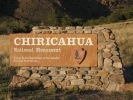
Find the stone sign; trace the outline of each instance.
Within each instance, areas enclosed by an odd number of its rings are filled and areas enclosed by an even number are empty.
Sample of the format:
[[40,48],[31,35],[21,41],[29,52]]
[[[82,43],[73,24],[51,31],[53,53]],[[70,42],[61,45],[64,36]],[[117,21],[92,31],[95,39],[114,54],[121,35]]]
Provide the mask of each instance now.
[[65,67],[84,67],[97,66],[97,34],[11,34],[10,37],[10,65],[13,66],[46,66]]
[[[38,87],[43,85],[44,89],[56,88],[59,89],[75,89],[73,88],[84,90],[101,90],[114,91],[118,91],[121,86],[125,83],[124,74],[123,68],[118,46],[116,42],[115,37],[111,30],[100,26],[93,27],[89,26],[75,26],[77,27],[72,26],[64,27],[42,26],[34,26],[30,34],[11,35],[10,44],[11,42],[11,66],[20,66],[24,65],[24,67],[20,67],[17,73],[17,75],[13,76],[12,82],[9,86],[15,89],[24,88],[29,86],[34,88],[34,86]],[[32,59],[35,57],[45,57],[45,59]],[[17,60],[28,61],[33,61],[31,62],[17,62]],[[59,59],[54,59],[50,57],[59,57]],[[33,48],[33,52],[27,49]],[[36,53],[36,48],[40,48],[40,53],[38,49]],[[32,57],[27,59],[23,57]],[[38,60],[38,62],[34,62],[34,60]],[[44,50],[46,49],[53,49],[51,50]],[[35,67],[35,64],[39,66]],[[18,50],[22,47],[23,49]],[[25,66],[28,65],[30,66]]]

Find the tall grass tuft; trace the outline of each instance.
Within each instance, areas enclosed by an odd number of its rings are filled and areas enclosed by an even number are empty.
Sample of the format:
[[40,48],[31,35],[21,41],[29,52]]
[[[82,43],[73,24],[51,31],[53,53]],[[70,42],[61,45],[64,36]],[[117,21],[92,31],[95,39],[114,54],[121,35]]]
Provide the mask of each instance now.
[[12,99],[13,93],[12,89],[11,89],[8,87],[10,83],[13,76],[14,75],[16,74],[16,69],[12,67],[11,68],[9,64],[10,62],[9,57],[9,53],[7,52],[1,52],[0,55],[0,100],[14,100]]
[[118,23],[110,24],[106,24],[102,25],[102,26],[110,28],[113,32],[113,34],[115,34],[117,45],[118,43],[118,47],[120,52],[120,56],[121,56],[124,67],[133,67],[133,30],[132,25],[133,27],[133,21],[129,22]]

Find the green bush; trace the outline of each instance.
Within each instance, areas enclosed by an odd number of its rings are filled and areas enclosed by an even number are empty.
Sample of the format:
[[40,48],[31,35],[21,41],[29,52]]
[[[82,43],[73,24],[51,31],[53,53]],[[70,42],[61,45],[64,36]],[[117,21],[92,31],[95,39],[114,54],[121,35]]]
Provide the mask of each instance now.
[[[40,25],[45,26],[43,25],[50,26],[80,26],[85,25],[83,26],[90,25],[97,25],[105,23],[112,23],[121,21],[126,20],[133,18],[133,6],[131,7],[127,10],[123,11],[119,10],[112,13],[107,17],[102,16],[97,19],[90,19],[85,21],[85,19],[77,18],[70,18],[62,17],[61,13],[55,9],[52,9],[50,13],[48,15],[47,19],[45,20],[44,21],[42,17],[42,21],[38,20],[35,21],[36,17],[35,19],[30,18],[32,19],[21,18],[23,19],[20,20],[7,16],[3,17],[0,18],[0,36],[1,34],[18,33],[28,33],[32,31],[33,30],[31,30],[33,26],[38,26]],[[101,0],[97,0],[99,1]]]
[[106,17],[102,16],[97,20],[99,20],[99,24],[107,23],[108,21]]
[[83,24],[84,26],[89,25],[96,25],[106,23],[110,23],[119,22],[125,20],[127,20],[133,18],[133,6],[128,10],[123,11],[119,10],[112,13],[107,17],[102,16],[100,17],[98,18],[100,19],[91,19],[84,23]]
[[83,19],[78,18],[74,18],[76,19],[73,19],[73,26],[82,26],[83,24]]
[[53,94],[57,93],[57,88],[49,88],[48,90],[48,94]]
[[58,10],[52,9],[47,18],[45,22],[45,25],[50,26],[59,26],[61,22],[61,16],[59,12],[56,11]]
[[[9,63],[10,64],[9,58],[10,60],[9,55],[8,53],[4,53],[0,55],[0,78],[1,76],[0,81],[4,79],[9,79],[11,76],[12,78],[12,75],[16,74],[16,68],[14,67],[10,67]],[[10,80],[8,80],[8,81],[9,81]]]
[[15,33],[23,32],[27,33],[31,32],[31,30],[33,26],[34,25],[29,24],[19,20],[11,20],[9,21],[5,21],[1,22],[0,27],[0,34],[4,34]]
[[84,22],[84,26],[93,25],[95,25],[96,24],[94,19],[90,19],[92,20],[88,20],[85,24]]
[[72,19],[70,18],[62,18],[61,21],[61,25],[64,26],[72,26],[73,22],[72,24]]
[[9,59],[9,54],[8,53],[4,53],[0,55],[0,67],[2,67],[0,68],[9,67],[9,62],[10,64]]
[[131,19],[133,16],[133,11],[129,10],[130,11],[124,11],[123,14],[126,20],[129,19]]
[[121,20],[124,20],[124,16],[122,12],[120,11],[116,11],[114,12],[109,16],[108,17],[108,22],[111,22],[109,23],[113,22],[117,22]]

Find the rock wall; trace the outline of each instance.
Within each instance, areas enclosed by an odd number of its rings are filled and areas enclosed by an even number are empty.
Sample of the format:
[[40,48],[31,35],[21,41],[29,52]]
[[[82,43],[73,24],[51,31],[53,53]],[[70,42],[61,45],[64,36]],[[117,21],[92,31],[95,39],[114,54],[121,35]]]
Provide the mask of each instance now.
[[119,90],[119,87],[125,83],[123,82],[125,82],[123,73],[122,64],[120,57],[120,53],[119,53],[115,39],[115,35],[113,34],[111,30],[103,27],[93,27],[89,26],[81,27],[83,26],[71,27],[53,27],[39,26],[35,26],[37,27],[33,27],[31,34],[55,34],[56,36],[56,33],[63,34],[65,33],[70,34],[79,34],[77,33],[84,34],[97,34],[98,36],[98,54],[97,52],[98,60],[97,59],[98,66],[96,67],[88,67],[84,68],[76,67],[48,67],[50,66],[45,67],[41,66],[37,67],[20,67],[20,68],[16,76],[13,76],[13,79],[10,85],[12,87],[17,88],[21,88],[27,86],[32,86],[37,87],[41,85],[46,89],[51,87],[63,89],[71,89],[75,87],[77,87],[80,89],[89,90],[87,89],[100,90],[115,91]]

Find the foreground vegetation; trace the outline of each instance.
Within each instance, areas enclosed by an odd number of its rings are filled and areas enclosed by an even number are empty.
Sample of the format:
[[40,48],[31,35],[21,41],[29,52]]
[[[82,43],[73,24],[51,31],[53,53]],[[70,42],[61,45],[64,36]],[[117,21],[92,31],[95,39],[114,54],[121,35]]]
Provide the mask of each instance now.
[[5,52],[1,52],[0,55],[0,100],[6,100],[8,97],[9,92],[10,94],[9,90],[10,91],[8,87],[12,79],[13,75],[17,74],[16,73],[16,69],[12,67],[9,66],[9,53]]
[[51,12],[50,12],[45,20],[37,21],[38,22],[34,21],[26,21],[21,19],[21,21],[19,18],[19,20],[15,18],[9,17],[0,17],[1,18],[0,21],[1,25],[0,23],[0,34],[6,34],[13,33],[24,32],[26,33],[31,32],[32,28],[32,27],[37,25],[38,26],[81,26],[96,25],[108,23],[113,23],[123,21],[127,21],[125,20],[132,19],[133,17],[133,6],[128,9],[123,11],[119,10],[117,10],[112,13],[108,16],[107,17],[101,16],[100,18],[96,19],[97,18],[93,19],[87,19],[75,18],[65,17],[61,15],[62,14],[55,9],[52,9]]
[[60,91],[56,89],[52,88],[48,90],[39,90],[29,91],[31,90],[24,91],[20,90],[22,91],[16,91],[12,92],[12,97],[10,97],[14,100],[20,100],[18,99],[25,100],[132,100],[133,98],[133,92],[129,91],[121,92],[112,92],[100,91],[96,91],[90,90],[86,91],[70,90],[66,90]]

